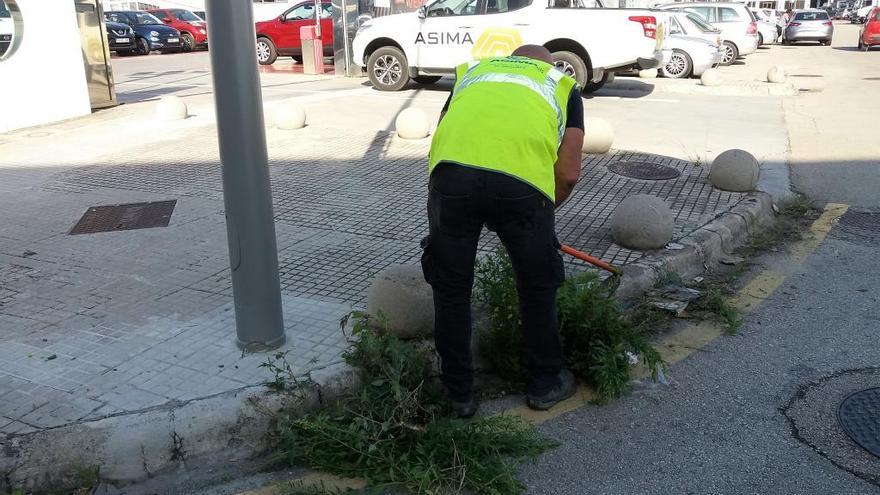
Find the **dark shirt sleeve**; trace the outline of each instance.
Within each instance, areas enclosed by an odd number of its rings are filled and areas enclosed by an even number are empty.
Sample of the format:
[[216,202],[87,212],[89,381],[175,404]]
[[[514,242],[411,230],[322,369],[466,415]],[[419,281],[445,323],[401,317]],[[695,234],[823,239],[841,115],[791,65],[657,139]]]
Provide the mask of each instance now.
[[584,113],[583,102],[580,90],[576,87],[572,90],[567,107],[567,115],[566,128],[577,128],[584,131]]

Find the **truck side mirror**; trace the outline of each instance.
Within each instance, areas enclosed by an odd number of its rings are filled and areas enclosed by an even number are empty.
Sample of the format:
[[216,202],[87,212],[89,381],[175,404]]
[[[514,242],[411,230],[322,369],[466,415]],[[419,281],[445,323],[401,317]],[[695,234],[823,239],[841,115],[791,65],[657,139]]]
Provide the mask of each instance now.
[[427,9],[426,5],[421,5],[423,6],[420,6],[417,12],[418,17],[421,19],[425,19],[427,16]]

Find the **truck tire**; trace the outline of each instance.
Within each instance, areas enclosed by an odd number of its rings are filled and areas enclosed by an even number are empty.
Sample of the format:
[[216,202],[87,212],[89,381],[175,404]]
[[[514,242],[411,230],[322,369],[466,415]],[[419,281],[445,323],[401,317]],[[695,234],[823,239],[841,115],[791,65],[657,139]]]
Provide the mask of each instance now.
[[600,81],[596,82],[590,82],[583,86],[582,92],[586,94],[591,94],[600,89],[607,83],[609,75],[605,73]]
[[416,76],[412,78],[414,82],[419,84],[426,85],[432,84],[438,82],[443,76]]
[[368,77],[373,87],[381,91],[398,91],[404,88],[410,80],[408,63],[405,55],[399,48],[392,46],[384,46],[374,51],[370,56],[367,63],[367,67]]
[[567,51],[557,51],[552,54],[556,68],[575,79],[580,86],[586,88],[588,83],[588,70],[585,62],[575,53]]
[[259,64],[264,65],[272,65],[277,58],[277,51],[275,46],[271,39],[264,37],[258,37],[256,43],[256,53]]

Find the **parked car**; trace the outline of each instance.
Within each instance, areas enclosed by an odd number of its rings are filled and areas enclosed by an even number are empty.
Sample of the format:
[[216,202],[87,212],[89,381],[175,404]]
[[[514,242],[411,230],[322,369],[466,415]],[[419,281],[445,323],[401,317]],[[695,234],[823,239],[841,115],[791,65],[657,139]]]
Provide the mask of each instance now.
[[126,24],[116,22],[106,21],[105,23],[110,51],[115,52],[120,55],[132,55],[137,53],[136,36],[132,27]]
[[153,15],[144,11],[107,11],[104,18],[110,21],[129,25],[135,31],[137,54],[146,55],[155,50],[164,53],[181,51],[180,31],[165,25]]
[[157,9],[148,11],[167,25],[179,31],[181,38],[181,47],[183,52],[189,52],[200,47],[207,47],[208,43],[207,28],[206,22],[189,10],[173,8],[171,9]]
[[874,46],[880,46],[880,7],[875,7],[869,14],[866,22],[860,32],[858,45],[860,50],[867,51]]
[[[308,1],[289,8],[276,18],[266,21],[262,21],[255,24],[257,39],[256,45],[257,59],[260,64],[267,65],[273,64],[279,55],[290,56],[298,62],[302,62],[302,43],[300,30],[303,27],[316,25],[315,14],[315,2]],[[324,56],[333,56],[334,50],[332,15],[331,2],[321,3],[321,33]]]
[[815,41],[819,42],[823,45],[830,45],[833,36],[834,28],[833,23],[825,10],[814,9],[809,10],[800,10],[794,11],[792,18],[787,25],[783,34],[783,44],[789,45],[796,42],[809,41]]
[[698,15],[714,27],[720,29],[723,40],[721,48],[724,52],[722,65],[731,65],[737,58],[754,53],[757,49],[758,43],[758,33],[757,24],[744,4],[736,3],[678,3],[659,6],[661,10],[682,11],[690,12]]
[[599,8],[586,8],[582,2],[534,0],[436,0],[420,7],[418,11],[375,18],[362,23],[353,41],[354,63],[364,68],[373,86],[379,90],[394,91],[404,88],[410,80],[423,84],[434,83],[445,74],[453,73],[456,66],[481,57],[509,55],[520,44],[535,44],[547,47],[553,54],[557,68],[576,79],[586,92],[597,91],[607,80],[610,73],[627,71],[633,68],[655,68],[665,64],[671,52],[662,50],[666,15],[660,12],[643,9],[607,9],[596,3]]
[[717,65],[721,62],[723,54],[718,46],[702,38],[671,34],[668,38],[666,44],[673,52],[668,62],[659,69],[661,75],[668,78],[686,78],[692,76],[700,77],[706,70]]
[[10,12],[3,1],[0,1],[0,58],[4,55],[9,48],[11,44],[14,32],[14,24]]

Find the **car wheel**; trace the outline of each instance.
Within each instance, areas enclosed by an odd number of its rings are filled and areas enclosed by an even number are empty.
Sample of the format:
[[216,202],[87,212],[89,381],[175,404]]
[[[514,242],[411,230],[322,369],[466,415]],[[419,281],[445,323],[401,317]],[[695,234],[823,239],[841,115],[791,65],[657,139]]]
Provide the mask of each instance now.
[[136,38],[136,53],[139,55],[149,55],[151,49],[149,43],[146,39],[142,38]]
[[862,39],[860,37],[859,42],[859,49],[860,49],[865,52],[869,51],[870,46],[867,44],[863,43]]
[[763,36],[761,33],[758,33],[758,46],[762,46],[764,45],[764,41]]
[[303,61],[303,56],[301,55],[292,55],[291,58],[297,63],[301,64]]
[[256,47],[256,51],[258,63],[262,65],[272,65],[277,58],[277,51],[273,42],[269,38],[263,37],[257,38]]
[[195,46],[195,42],[194,38],[191,34],[187,33],[181,33],[181,52],[192,52]]
[[369,79],[374,88],[383,91],[398,91],[402,89],[406,86],[410,79],[408,63],[405,55],[399,48],[391,46],[386,46],[378,49],[371,54],[368,60],[367,67]]
[[433,84],[439,81],[443,76],[416,76],[411,79],[419,84],[426,85]]
[[669,78],[686,78],[692,73],[693,64],[688,54],[680,49],[673,49],[673,52],[668,63],[659,69],[663,76]]
[[[581,87],[586,88],[589,83],[588,78],[588,70],[585,62],[575,53],[567,51],[558,51],[552,53],[555,67],[565,74],[575,79]],[[599,86],[604,83],[604,80]]]
[[722,53],[722,59],[720,64],[724,66],[729,66],[738,58],[739,54],[738,49],[734,43],[728,41],[724,41],[721,47]]

